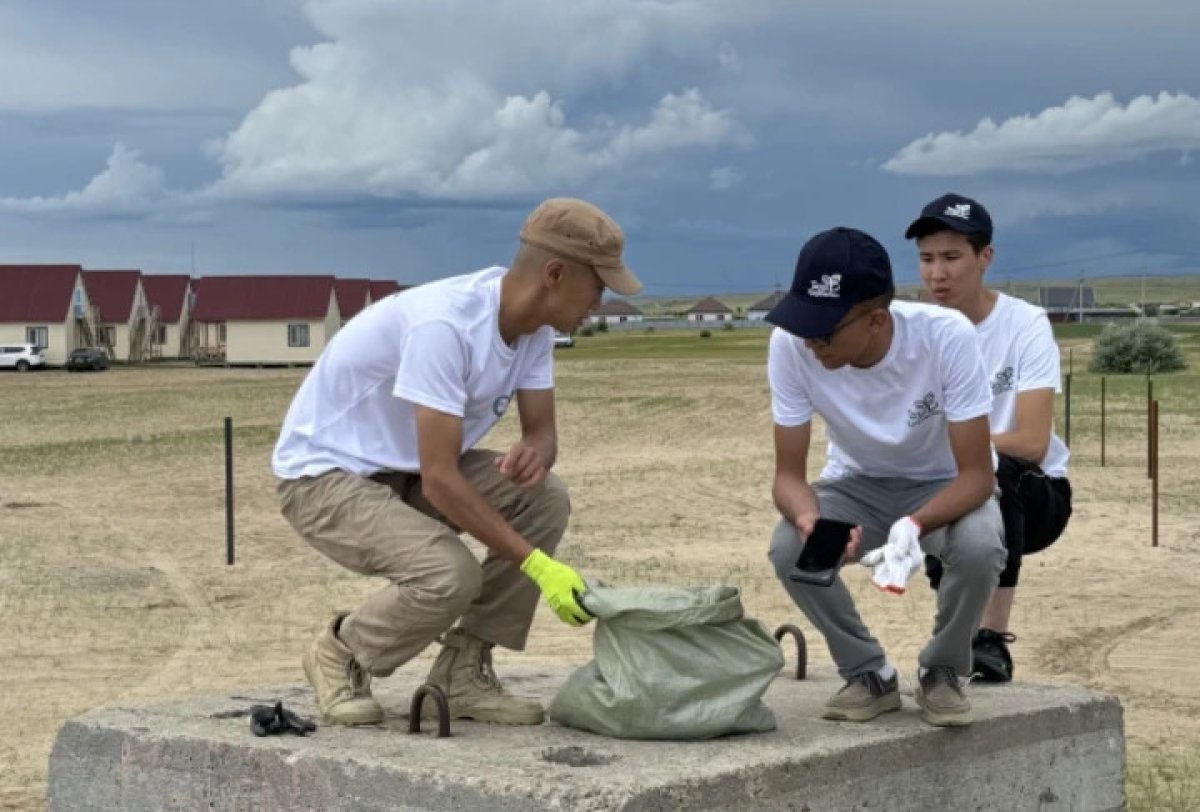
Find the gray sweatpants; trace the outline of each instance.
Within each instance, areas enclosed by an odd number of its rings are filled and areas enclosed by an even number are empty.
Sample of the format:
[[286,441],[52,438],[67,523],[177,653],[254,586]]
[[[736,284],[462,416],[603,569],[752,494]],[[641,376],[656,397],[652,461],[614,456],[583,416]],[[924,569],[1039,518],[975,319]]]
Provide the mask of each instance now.
[[[940,559],[944,568],[932,638],[919,654],[920,666],[949,665],[962,677],[970,674],[972,663],[971,641],[1007,559],[1003,543],[1003,523],[995,495],[978,509],[920,539],[924,552]],[[831,655],[843,679],[882,668],[886,660],[883,649],[864,624],[840,575],[829,587],[792,582],[788,577],[804,545],[793,524],[783,519],[772,535],[769,557],[787,592],[825,638]],[[902,478],[876,478],[857,475],[814,483],[822,517],[850,522],[863,526],[859,555],[885,544],[891,523],[915,511],[949,484],[949,480],[921,481]]]

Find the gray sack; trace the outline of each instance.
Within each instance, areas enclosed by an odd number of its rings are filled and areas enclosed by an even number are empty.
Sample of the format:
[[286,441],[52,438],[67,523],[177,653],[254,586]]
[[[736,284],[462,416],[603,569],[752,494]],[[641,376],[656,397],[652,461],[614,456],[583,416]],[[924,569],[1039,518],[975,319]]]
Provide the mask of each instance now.
[[732,586],[615,588],[597,586],[582,595],[582,605],[597,618],[594,634],[594,659],[571,674],[556,695],[549,709],[550,718],[560,724],[618,738],[687,740],[711,738],[727,734],[775,730],[775,715],[760,700],[785,661],[779,646],[759,621],[745,617],[738,588]]

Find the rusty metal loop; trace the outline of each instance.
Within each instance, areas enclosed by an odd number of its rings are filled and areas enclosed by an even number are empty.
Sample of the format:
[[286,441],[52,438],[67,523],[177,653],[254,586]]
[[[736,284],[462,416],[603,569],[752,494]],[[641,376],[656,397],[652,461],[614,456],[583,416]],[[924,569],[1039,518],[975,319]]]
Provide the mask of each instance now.
[[438,727],[437,738],[451,737],[450,728],[450,715],[447,697],[441,688],[426,682],[416,689],[413,695],[410,708],[409,734],[417,734],[421,732],[422,708],[426,697],[432,697],[438,707]]
[[807,658],[807,644],[803,633],[797,626],[790,624],[785,624],[778,627],[773,634],[776,641],[782,641],[783,636],[790,635],[795,639],[797,647],[797,657],[796,680],[804,680],[806,676]]

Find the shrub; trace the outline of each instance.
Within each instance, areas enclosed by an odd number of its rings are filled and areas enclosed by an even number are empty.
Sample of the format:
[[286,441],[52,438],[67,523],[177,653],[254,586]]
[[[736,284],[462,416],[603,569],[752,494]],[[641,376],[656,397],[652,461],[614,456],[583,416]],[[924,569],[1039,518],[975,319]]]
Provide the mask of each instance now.
[[723,323],[723,329],[726,331],[733,331],[735,328],[732,322],[728,321]]
[[597,323],[596,327],[598,332],[602,333],[606,333],[610,330],[607,321],[602,320]]
[[649,326],[644,329],[644,334],[650,335],[655,333],[655,326]]
[[1105,326],[1095,342],[1095,351],[1089,365],[1089,371],[1104,373],[1132,373],[1147,374],[1180,370],[1185,368],[1186,364],[1173,334],[1155,320],[1141,318],[1125,324],[1111,323]]
[[706,339],[711,337],[711,333],[708,329],[704,329],[700,331],[699,336],[702,339]]
[[592,325],[586,325],[579,330],[579,334],[584,337],[592,337],[595,331]]

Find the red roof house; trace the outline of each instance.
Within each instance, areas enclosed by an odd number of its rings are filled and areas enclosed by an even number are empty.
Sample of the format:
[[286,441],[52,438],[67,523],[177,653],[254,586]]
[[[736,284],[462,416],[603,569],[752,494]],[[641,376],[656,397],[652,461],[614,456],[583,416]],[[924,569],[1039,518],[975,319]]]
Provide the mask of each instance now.
[[159,275],[142,274],[141,281],[149,311],[152,315],[152,344],[160,357],[184,357],[188,354],[187,337],[190,318],[191,290],[192,279],[187,274]]
[[343,324],[354,316],[370,303],[370,279],[335,279],[335,289],[338,299],[338,304]]
[[48,364],[63,364],[71,350],[86,344],[90,337],[86,320],[89,311],[87,295],[82,282],[82,270],[79,265],[55,264],[51,265],[0,265],[0,343],[33,342],[44,348]]
[[403,286],[393,280],[371,280],[369,285],[370,299],[372,303],[380,300],[394,293],[401,292],[411,286]]
[[106,343],[112,357],[117,360],[141,360],[148,352],[149,336],[145,335],[147,311],[145,295],[140,282],[141,270],[83,270],[83,281],[92,305],[98,313],[98,319],[106,333]]
[[199,361],[216,361],[228,364],[304,364],[314,362],[342,322],[332,276],[265,275],[261,276],[215,276],[199,278],[194,285],[194,305],[191,317],[195,357]]

